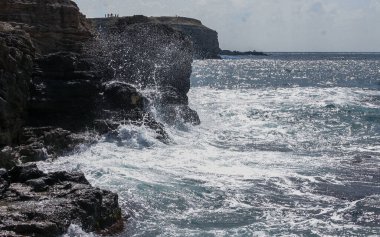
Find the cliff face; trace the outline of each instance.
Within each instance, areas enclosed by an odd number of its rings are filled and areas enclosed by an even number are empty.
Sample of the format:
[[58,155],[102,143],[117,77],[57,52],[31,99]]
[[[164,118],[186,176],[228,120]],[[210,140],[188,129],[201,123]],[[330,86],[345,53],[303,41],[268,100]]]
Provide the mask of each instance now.
[[[0,19],[8,21],[0,30],[0,45],[3,53],[0,59],[1,72],[0,89],[0,167],[8,168],[20,162],[45,160],[56,157],[72,150],[78,144],[85,142],[92,143],[95,139],[86,139],[80,134],[88,128],[103,134],[109,134],[126,120],[134,124],[147,126],[157,131],[157,138],[165,142],[167,137],[162,124],[155,121],[148,108],[152,103],[163,115],[166,122],[182,121],[196,124],[200,123],[197,113],[189,108],[187,94],[189,90],[192,58],[192,45],[187,36],[166,24],[152,23],[152,19],[144,17],[120,18],[106,18],[109,31],[96,38],[91,34],[92,30],[74,2],[67,0],[32,0],[28,1],[10,0],[0,2]],[[137,89],[155,88],[150,95],[142,95]]]
[[[93,112],[87,106],[96,104],[100,91],[100,78],[96,80],[95,73],[91,71],[91,63],[79,55],[82,45],[91,35],[85,24],[85,20],[74,3],[67,0],[8,0],[0,2],[0,214],[0,236],[59,236],[66,231],[70,223],[77,223],[89,231],[99,231],[107,229],[120,230],[123,224],[116,194],[91,187],[82,174],[61,172],[53,174],[44,174],[34,166],[14,166],[20,163],[44,160],[73,151],[77,145],[94,141],[94,133],[89,140],[86,135],[62,129],[60,125],[69,126],[83,121],[87,114]],[[80,123],[83,127],[89,123]]]
[[[49,120],[54,121],[49,108],[59,109],[63,104],[55,103],[65,101],[67,113],[71,107],[67,104],[82,104],[77,101],[87,101],[88,95],[83,92],[78,92],[80,88],[87,92],[91,86],[84,89],[83,85],[94,85],[87,81],[93,77],[87,73],[75,74],[76,70],[84,68],[76,65],[69,66],[70,63],[76,63],[80,60],[70,60],[59,53],[57,57],[45,55],[62,51],[73,53],[80,52],[84,43],[92,36],[85,19],[74,2],[67,0],[8,0],[0,2],[0,22],[4,21],[0,27],[0,69],[1,73],[0,82],[0,157],[2,153],[1,146],[18,144],[23,141],[22,126],[33,124],[33,118],[40,121],[43,126],[51,125],[42,123]],[[82,97],[74,96],[75,92],[82,94]],[[73,83],[77,78],[81,80]],[[40,112],[38,117],[33,116]]]
[[220,51],[218,37],[218,33],[215,31],[203,25],[201,21],[189,18],[179,17],[152,17],[151,19],[160,23],[167,24],[175,29],[183,32],[188,35],[193,43],[194,51],[194,59],[212,59],[219,58],[219,53]]
[[27,104],[29,92],[29,83],[33,65],[32,60],[34,56],[34,48],[32,45],[30,37],[23,31],[17,30],[7,23],[0,22],[0,146],[8,145],[18,141],[20,135]]
[[22,0],[5,0],[0,2],[0,21],[8,22],[20,29],[24,30],[31,35],[34,44],[38,53],[45,54],[60,51],[79,51],[82,43],[90,38],[91,34],[89,30],[89,26],[85,18],[85,16],[80,13],[79,9],[75,3],[69,0],[30,0],[26,1]]
[[188,107],[188,99],[187,94],[190,88],[190,79],[192,67],[193,53],[192,43],[189,39],[187,35],[180,31],[174,29],[166,24],[156,23],[152,23],[147,17],[127,17],[125,18],[114,18],[98,19],[94,20],[95,27],[99,32],[101,39],[98,46],[92,47],[99,49],[97,58],[103,57],[102,65],[110,65],[112,69],[113,80],[124,82],[151,93],[145,93],[164,121],[168,123],[173,123],[181,121],[199,125],[200,121],[196,113]]
[[214,59],[219,58],[220,47],[219,49],[218,33],[215,31],[204,26],[201,21],[195,19],[182,17],[148,17],[137,15],[138,16],[115,18],[102,18],[90,19],[96,28],[100,27],[104,29],[114,28],[118,24],[130,25],[142,23],[152,23],[168,25],[172,28],[182,32],[189,37],[193,45],[193,59]]

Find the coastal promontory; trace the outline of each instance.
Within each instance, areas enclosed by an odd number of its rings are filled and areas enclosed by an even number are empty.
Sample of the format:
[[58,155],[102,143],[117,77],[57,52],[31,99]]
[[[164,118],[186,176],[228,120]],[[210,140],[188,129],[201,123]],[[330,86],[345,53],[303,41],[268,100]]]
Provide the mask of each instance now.
[[33,162],[50,162],[59,157],[72,154],[97,142],[102,138],[117,140],[118,128],[122,125],[144,126],[153,131],[160,142],[170,143],[170,138],[164,128],[181,122],[196,125],[200,123],[197,113],[189,107],[187,94],[190,88],[191,65],[194,58],[216,58],[219,51],[217,33],[202,25],[200,21],[182,17],[169,18],[125,17],[88,20],[80,11],[76,4],[69,0],[35,0],[27,1],[9,0],[0,2],[0,211],[0,236],[57,236],[66,232],[70,224],[80,225],[85,231],[109,233],[121,230],[128,215],[120,209],[117,194],[92,187],[82,173],[66,171],[51,173],[42,172]]

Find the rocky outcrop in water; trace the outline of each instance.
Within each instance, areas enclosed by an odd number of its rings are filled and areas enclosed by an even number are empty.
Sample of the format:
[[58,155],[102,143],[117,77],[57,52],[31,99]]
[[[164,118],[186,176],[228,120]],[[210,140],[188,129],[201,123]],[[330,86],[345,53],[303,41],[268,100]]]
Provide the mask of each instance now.
[[[191,41],[187,35],[171,27],[167,21],[163,24],[152,18],[141,17],[121,18],[111,23],[108,31],[91,40],[90,27],[74,2],[67,0],[41,1],[33,0],[27,2],[23,1],[9,0],[0,3],[0,19],[9,23],[2,23],[0,39],[2,51],[1,59],[0,124],[0,166],[9,167],[23,161],[37,161],[57,157],[78,144],[77,139],[66,139],[73,144],[65,146],[51,146],[45,138],[45,134],[54,134],[61,138],[61,133],[55,131],[65,131],[65,137],[76,137],[84,131],[103,134],[111,132],[126,121],[139,126],[145,125],[155,130],[159,139],[166,140],[167,136],[162,125],[155,120],[148,107],[153,105],[161,115],[162,119],[168,123],[187,122],[194,124],[200,123],[197,113],[189,108],[187,94],[189,90],[193,49]],[[136,89],[145,91],[144,95]]]
[[41,171],[34,165],[25,165],[21,166],[17,166],[7,172],[0,169],[0,236],[57,236],[66,232],[70,224],[76,224],[82,226],[83,229],[89,232],[96,231],[102,231],[103,234],[110,234],[123,228],[123,223],[120,209],[118,203],[118,196],[113,193],[95,188],[90,185],[82,173],[76,173],[58,172],[46,174]]
[[156,132],[156,138],[164,142],[170,141],[163,127],[149,108],[154,107],[165,121],[172,124],[185,122],[195,124],[200,123],[197,113],[189,108],[187,94],[190,88],[191,65],[193,58],[193,45],[188,35],[166,23],[148,21],[144,22],[134,18],[123,18],[112,23],[107,31],[99,31],[95,38],[90,26],[74,2],[67,0],[32,0],[28,1],[8,0],[0,2],[0,188],[0,235],[13,236],[31,235],[36,236],[54,236],[64,233],[71,223],[80,225],[87,231],[100,231],[115,226],[120,228],[121,218],[120,209],[117,202],[117,195],[91,187],[82,174],[61,172],[50,174],[44,174],[32,165],[20,166],[21,163],[49,160],[81,150],[85,146],[95,143],[99,135],[105,135],[112,139],[119,139],[117,130],[120,125],[129,124],[148,127]]
[[147,18],[142,17],[141,19],[129,18],[111,18],[112,22],[102,22],[108,25],[98,25],[99,37],[102,39],[94,43],[101,44],[92,48],[100,49],[97,58],[103,58],[99,65],[111,64],[113,78],[114,80],[130,84],[144,91],[149,100],[157,110],[163,120],[168,123],[184,122],[189,123],[196,124],[200,123],[197,113],[188,107],[188,99],[187,94],[190,88],[190,80],[193,48],[190,39],[183,33],[165,24],[144,22]]
[[[0,19],[7,21],[1,29],[0,40],[3,53],[1,62],[0,119],[0,167],[10,167],[20,162],[45,160],[64,154],[77,146],[81,141],[91,145],[97,135],[111,132],[127,120],[139,125],[147,125],[157,130],[157,137],[165,141],[167,137],[162,125],[153,120],[152,116],[147,115],[145,98],[129,85],[119,84],[110,84],[114,76],[109,67],[98,67],[90,48],[83,48],[92,36],[89,25],[74,2],[67,0],[43,1],[22,1],[10,0],[0,2]],[[66,139],[67,146],[51,146],[43,134],[52,134],[57,136],[53,141],[62,139],[62,133],[57,131],[65,131],[63,136],[80,139]],[[124,99],[117,105],[116,99]],[[33,44],[36,48],[37,53],[35,56]]]

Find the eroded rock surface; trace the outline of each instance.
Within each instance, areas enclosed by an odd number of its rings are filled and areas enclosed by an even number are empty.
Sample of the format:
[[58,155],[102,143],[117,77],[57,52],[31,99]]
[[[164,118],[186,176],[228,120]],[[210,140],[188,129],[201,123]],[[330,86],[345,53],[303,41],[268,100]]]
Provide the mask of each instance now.
[[81,50],[83,43],[91,37],[90,28],[84,15],[81,14],[78,7],[73,1],[67,0],[30,0],[26,1],[14,0],[5,0],[0,2],[0,21],[8,22],[30,34],[38,53],[45,54],[61,51],[72,51],[76,52]]
[[92,187],[88,182],[82,173],[76,173],[58,172],[46,174],[39,170],[36,165],[31,165],[27,164],[22,166],[17,166],[7,172],[4,170],[0,170],[0,236],[58,236],[65,233],[70,224],[76,224],[81,226],[87,232],[100,231],[104,233],[120,230],[123,226],[121,211],[118,202],[118,196],[111,192]]
[[22,31],[16,29],[9,24],[4,22],[0,22],[0,147],[14,143],[18,141],[23,124],[23,120],[25,116],[29,92],[29,82],[33,67],[34,48],[29,35]]

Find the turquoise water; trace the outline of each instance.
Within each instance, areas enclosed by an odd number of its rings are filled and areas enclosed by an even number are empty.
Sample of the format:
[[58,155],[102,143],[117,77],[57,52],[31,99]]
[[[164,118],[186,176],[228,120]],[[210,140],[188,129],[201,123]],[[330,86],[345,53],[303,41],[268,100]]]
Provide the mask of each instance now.
[[[223,60],[195,61],[193,65],[192,86],[189,96],[191,107],[199,113],[202,124],[196,127],[181,124],[165,126],[172,140],[172,144],[164,144],[154,139],[154,132],[146,128],[127,125],[120,127],[119,133],[122,143],[115,143],[104,140],[79,154],[61,158],[51,164],[40,163],[45,170],[82,170],[93,185],[117,192],[126,215],[130,215],[126,232],[121,236],[380,236],[380,54],[275,54],[268,57],[244,58],[231,57]],[[72,236],[81,232],[73,227]]]

